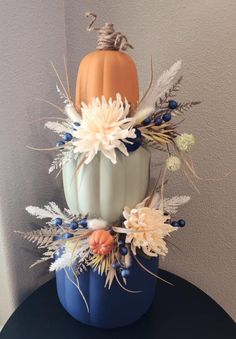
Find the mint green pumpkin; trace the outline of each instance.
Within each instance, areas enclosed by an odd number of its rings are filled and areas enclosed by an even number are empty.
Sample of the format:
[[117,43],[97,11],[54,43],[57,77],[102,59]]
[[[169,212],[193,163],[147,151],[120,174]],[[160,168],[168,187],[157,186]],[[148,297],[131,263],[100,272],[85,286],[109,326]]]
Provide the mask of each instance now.
[[85,164],[77,171],[78,164],[80,163],[80,157],[76,160],[72,160],[63,167],[63,182],[65,195],[68,206],[74,214],[82,213],[83,214],[88,214],[90,218],[101,218],[109,222],[115,222],[121,217],[124,206],[133,207],[144,199],[147,193],[149,181],[150,169],[150,153],[145,147],[142,147],[127,156],[123,155],[120,151],[116,151],[117,160],[117,164],[112,164],[112,162],[100,152],[95,157],[88,165]]

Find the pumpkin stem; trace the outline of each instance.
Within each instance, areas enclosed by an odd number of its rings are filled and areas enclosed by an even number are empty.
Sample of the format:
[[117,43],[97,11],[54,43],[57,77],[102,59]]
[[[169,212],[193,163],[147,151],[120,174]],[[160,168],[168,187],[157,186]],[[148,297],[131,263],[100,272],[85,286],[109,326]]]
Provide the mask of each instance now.
[[126,48],[133,48],[133,46],[132,45],[128,43],[128,41],[127,37],[120,32],[116,32],[112,23],[104,23],[106,24],[102,27],[100,28],[96,27],[92,27],[97,18],[97,15],[93,13],[89,12],[88,12],[84,14],[87,17],[91,17],[91,20],[87,28],[87,31],[98,31],[98,40],[97,49],[100,50],[111,50],[124,51],[128,49]]

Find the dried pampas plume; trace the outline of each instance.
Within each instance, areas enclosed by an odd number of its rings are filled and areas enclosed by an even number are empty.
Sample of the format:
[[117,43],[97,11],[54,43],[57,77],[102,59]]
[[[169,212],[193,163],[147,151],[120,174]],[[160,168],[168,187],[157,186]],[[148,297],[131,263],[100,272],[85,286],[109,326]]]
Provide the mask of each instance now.
[[183,61],[179,60],[170,67],[169,69],[162,73],[162,74],[155,83],[150,86],[150,88],[144,98],[143,98],[138,106],[137,112],[135,116],[136,120],[138,121],[142,121],[145,117],[144,115],[143,117],[144,109],[148,108],[148,114],[150,114],[151,108],[155,108],[155,103],[170,87],[176,75],[181,68],[182,62]]

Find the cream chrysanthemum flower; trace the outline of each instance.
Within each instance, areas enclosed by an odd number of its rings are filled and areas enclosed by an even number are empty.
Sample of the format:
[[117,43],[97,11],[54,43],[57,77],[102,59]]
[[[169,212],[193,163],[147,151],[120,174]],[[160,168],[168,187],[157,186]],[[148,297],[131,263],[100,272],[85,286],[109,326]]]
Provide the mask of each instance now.
[[190,134],[184,133],[176,137],[175,141],[176,145],[180,151],[187,152],[189,152],[194,144],[195,144],[195,138],[193,134]]
[[94,98],[91,103],[87,105],[83,103],[81,108],[82,118],[79,128],[73,133],[74,139],[73,143],[75,147],[74,152],[85,153],[86,157],[85,163],[87,164],[92,161],[95,155],[100,151],[115,164],[116,162],[116,154],[115,150],[118,149],[128,157],[128,153],[126,147],[123,142],[128,138],[136,138],[135,129],[133,128],[134,118],[127,118],[130,106],[127,101],[123,102],[119,93],[116,96],[116,100],[109,99],[109,102],[103,96],[101,100],[98,98]]
[[161,211],[151,207],[145,207],[146,198],[144,201],[138,204],[135,208],[131,209],[127,207],[124,208],[123,215],[126,220],[124,224],[127,230],[126,242],[131,244],[131,249],[134,255],[136,255],[136,249],[138,248],[142,250],[146,255],[151,256],[166,255],[168,251],[164,237],[168,235],[177,229],[169,224],[165,223],[170,217],[164,215]]

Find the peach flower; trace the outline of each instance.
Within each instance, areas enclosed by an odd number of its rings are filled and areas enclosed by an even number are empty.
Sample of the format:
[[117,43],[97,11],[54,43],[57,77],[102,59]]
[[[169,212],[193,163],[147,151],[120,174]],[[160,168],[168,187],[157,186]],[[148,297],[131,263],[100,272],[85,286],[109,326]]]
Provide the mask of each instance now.
[[142,250],[146,255],[151,256],[166,255],[168,251],[164,237],[168,235],[172,232],[176,230],[176,228],[165,222],[171,217],[163,214],[163,212],[157,209],[152,205],[148,207],[145,206],[145,202],[149,199],[147,197],[143,202],[139,203],[135,208],[131,209],[127,207],[124,208],[123,215],[126,220],[125,220],[124,224],[127,230],[126,243],[131,243],[131,249],[134,255],[136,255],[136,249],[138,248]]

